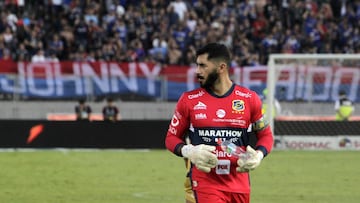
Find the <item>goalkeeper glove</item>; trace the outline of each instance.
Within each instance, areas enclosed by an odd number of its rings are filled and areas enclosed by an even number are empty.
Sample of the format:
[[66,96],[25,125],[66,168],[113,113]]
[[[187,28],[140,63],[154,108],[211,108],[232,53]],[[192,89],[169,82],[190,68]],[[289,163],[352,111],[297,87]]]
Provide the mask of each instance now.
[[252,148],[251,146],[247,146],[246,151],[246,156],[242,158],[239,158],[237,162],[238,166],[236,169],[239,172],[247,172],[251,170],[253,170],[260,165],[260,163],[264,156],[262,152],[258,150],[257,151]]
[[207,173],[211,171],[211,168],[214,168],[216,165],[218,160],[216,155],[212,152],[217,148],[214,146],[206,145],[202,144],[194,146],[194,145],[189,144],[184,146],[183,146],[181,150],[182,156],[186,158],[189,158],[192,163],[200,170]]

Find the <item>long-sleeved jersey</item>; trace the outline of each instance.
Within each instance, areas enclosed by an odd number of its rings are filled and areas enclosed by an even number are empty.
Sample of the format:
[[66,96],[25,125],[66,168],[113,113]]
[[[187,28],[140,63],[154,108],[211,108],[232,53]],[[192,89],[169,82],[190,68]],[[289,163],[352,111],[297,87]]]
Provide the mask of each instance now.
[[236,171],[237,161],[236,157],[222,150],[220,146],[218,145],[219,141],[229,140],[244,149],[249,145],[249,135],[248,129],[251,124],[257,126],[256,133],[257,138],[256,149],[262,151],[265,156],[271,151],[273,144],[273,136],[270,127],[263,127],[263,116],[261,110],[261,100],[255,92],[243,87],[233,84],[229,91],[224,95],[220,97],[203,88],[199,88],[188,92],[183,93],[178,102],[166,136],[165,142],[167,149],[181,157],[181,148],[184,144],[183,139],[184,135],[188,134],[192,145],[204,144],[216,146],[215,154],[217,155],[218,163],[216,167],[212,169],[210,173],[206,173],[199,170],[193,166],[191,170],[191,176],[194,190],[201,189],[212,188],[224,191],[243,193],[250,193],[249,173],[240,173]]

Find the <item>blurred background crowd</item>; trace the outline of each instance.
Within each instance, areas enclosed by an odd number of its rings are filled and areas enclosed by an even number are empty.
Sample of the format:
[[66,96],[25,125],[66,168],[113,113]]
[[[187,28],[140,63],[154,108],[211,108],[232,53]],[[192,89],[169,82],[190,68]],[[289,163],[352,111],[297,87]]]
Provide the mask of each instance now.
[[152,62],[164,64],[188,65],[194,62],[194,57],[196,49],[209,42],[216,41],[224,43],[233,51],[233,66],[249,66],[265,64],[270,53],[360,53],[360,0],[185,0],[50,0],[0,0],[0,60],[17,61],[81,61]]

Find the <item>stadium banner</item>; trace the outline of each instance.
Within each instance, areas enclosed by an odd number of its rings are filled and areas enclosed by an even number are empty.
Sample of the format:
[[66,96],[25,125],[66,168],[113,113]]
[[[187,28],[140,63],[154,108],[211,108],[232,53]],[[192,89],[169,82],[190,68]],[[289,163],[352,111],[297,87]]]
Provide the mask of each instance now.
[[303,136],[294,136],[288,135],[290,136],[275,136],[275,142],[274,147],[275,149],[296,150],[360,150],[360,136]]
[[[87,96],[102,96],[110,94],[120,95],[125,94],[135,94],[152,98],[168,100],[177,100],[183,92],[198,87],[198,83],[195,78],[195,67],[189,66],[164,65],[148,63],[127,63],[105,62],[62,62],[58,63],[48,62],[39,63],[21,62],[17,63],[0,61],[0,94],[15,94],[20,95],[24,98],[42,98],[46,99],[75,98]],[[360,69],[349,67],[318,67],[304,66],[300,67],[289,65],[281,69],[285,76],[280,78],[276,87],[276,97],[280,100],[294,101],[292,100],[334,101],[337,97],[339,89],[345,88],[349,90],[349,98],[354,101],[360,101]],[[232,79],[235,83],[249,88],[260,94],[266,86],[267,66],[256,66],[254,67],[233,67],[230,71]]]

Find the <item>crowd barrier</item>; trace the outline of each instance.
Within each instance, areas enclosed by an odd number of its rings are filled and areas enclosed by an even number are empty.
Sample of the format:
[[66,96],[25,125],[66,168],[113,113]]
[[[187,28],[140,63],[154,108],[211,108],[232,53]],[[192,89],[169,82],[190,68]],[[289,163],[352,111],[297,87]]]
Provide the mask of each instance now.
[[[58,121],[36,120],[0,120],[0,148],[116,148],[132,148],[165,149],[164,140],[170,120],[124,120],[116,122],[92,121]],[[275,121],[275,148],[282,149],[353,149],[360,150],[360,121],[345,122],[327,121]],[[251,145],[256,141],[255,136],[252,136]]]
[[169,121],[148,120],[146,121],[122,121],[116,122],[94,121],[56,121],[34,120],[2,120],[0,123],[0,147],[3,148],[164,148],[164,139],[166,134]]

